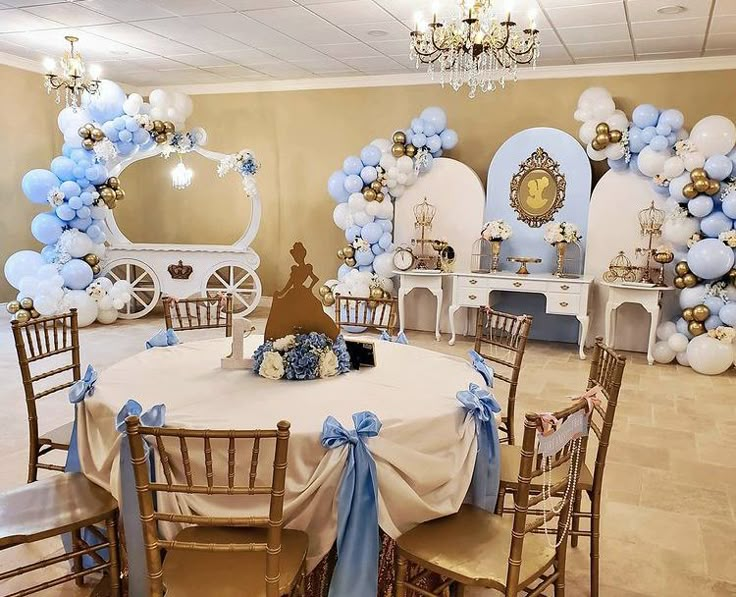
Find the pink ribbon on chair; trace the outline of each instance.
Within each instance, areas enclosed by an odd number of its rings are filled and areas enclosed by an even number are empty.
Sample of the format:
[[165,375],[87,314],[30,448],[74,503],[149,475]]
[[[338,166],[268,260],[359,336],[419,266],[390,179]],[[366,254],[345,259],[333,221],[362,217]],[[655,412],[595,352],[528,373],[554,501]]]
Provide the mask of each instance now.
[[583,399],[587,401],[587,412],[589,416],[592,415],[595,406],[599,406],[601,402],[600,392],[602,391],[602,387],[600,385],[596,385],[589,389],[583,394],[579,396],[570,398],[575,401]]
[[541,413],[540,412],[537,427],[542,436],[548,436],[555,432],[558,425],[559,421],[553,414],[548,412],[549,413]]

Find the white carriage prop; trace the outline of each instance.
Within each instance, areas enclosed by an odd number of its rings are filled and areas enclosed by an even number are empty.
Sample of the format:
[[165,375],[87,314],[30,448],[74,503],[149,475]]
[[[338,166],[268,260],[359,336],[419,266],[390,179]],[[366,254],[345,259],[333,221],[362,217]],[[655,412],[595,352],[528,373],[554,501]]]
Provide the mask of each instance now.
[[[254,183],[247,196],[252,203],[250,223],[240,238],[231,245],[212,245],[133,243],[121,231],[115,219],[114,210],[110,210],[105,221],[109,231],[107,248],[102,273],[113,281],[126,280],[131,286],[131,301],[118,313],[121,319],[135,319],[145,316],[153,310],[163,294],[181,298],[196,295],[215,295],[223,292],[233,294],[234,312],[246,315],[257,307],[262,295],[262,286],[256,271],[260,263],[260,257],[250,246],[258,231],[261,215],[261,202]],[[156,146],[125,159],[109,171],[111,176],[118,176],[133,163],[162,154],[162,147]],[[227,154],[210,151],[196,145],[189,150],[217,163],[230,158]]]

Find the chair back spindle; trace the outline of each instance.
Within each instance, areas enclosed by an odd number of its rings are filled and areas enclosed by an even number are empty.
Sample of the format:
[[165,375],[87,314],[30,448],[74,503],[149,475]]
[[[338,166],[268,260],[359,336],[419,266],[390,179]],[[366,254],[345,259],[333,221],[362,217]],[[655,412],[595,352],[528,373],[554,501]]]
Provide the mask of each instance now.
[[162,300],[164,309],[165,324],[167,329],[171,329],[175,331],[181,331],[224,328],[227,337],[232,336],[233,296],[229,293],[225,295],[198,297],[179,299],[169,296],[164,296]]
[[337,295],[335,305],[335,321],[339,328],[347,326],[365,327],[379,332],[385,331],[393,336],[397,327],[398,299],[375,299],[371,298]]

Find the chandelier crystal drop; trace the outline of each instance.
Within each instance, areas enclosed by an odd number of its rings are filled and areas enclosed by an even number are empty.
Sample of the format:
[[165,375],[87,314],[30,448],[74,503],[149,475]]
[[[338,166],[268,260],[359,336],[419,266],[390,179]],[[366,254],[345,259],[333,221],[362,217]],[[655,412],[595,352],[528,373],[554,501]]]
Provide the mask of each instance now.
[[81,98],[84,91],[94,96],[99,91],[100,77],[99,68],[94,65],[90,66],[88,79],[86,66],[79,52],[75,49],[74,45],[79,39],[74,36],[65,36],[71,47],[59,61],[59,69],[57,73],[56,62],[50,58],[44,59],[45,77],[45,87],[48,94],[56,91],[56,103],[59,104],[63,94],[66,107],[78,107],[81,103]]
[[539,54],[539,32],[535,27],[533,15],[529,19],[529,27],[523,29],[512,20],[510,10],[501,15],[494,7],[494,0],[476,0],[472,3],[461,0],[456,15],[444,23],[438,19],[435,11],[432,22],[422,27],[419,22],[410,34],[410,59],[415,60],[417,69],[422,65],[427,65],[427,71],[434,80],[438,75],[442,85],[448,84],[457,92],[465,83],[469,89],[469,97],[474,97],[478,88],[483,92],[493,91],[499,86],[503,87],[508,79],[516,81],[518,66],[531,64],[534,68]]
[[190,186],[193,178],[193,170],[185,166],[180,155],[180,162],[171,170],[172,184],[175,189],[180,190],[184,189]]

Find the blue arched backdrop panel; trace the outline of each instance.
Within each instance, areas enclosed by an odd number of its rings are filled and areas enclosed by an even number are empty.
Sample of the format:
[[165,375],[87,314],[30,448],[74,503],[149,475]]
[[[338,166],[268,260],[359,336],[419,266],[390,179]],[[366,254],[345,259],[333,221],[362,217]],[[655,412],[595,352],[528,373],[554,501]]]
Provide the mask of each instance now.
[[[552,218],[556,221],[568,221],[577,224],[583,237],[581,245],[584,254],[587,237],[588,213],[591,189],[591,166],[585,151],[576,139],[563,131],[551,128],[539,127],[524,130],[511,137],[502,145],[494,156],[489,167],[485,211],[485,220],[502,219],[512,226],[513,236],[502,244],[502,269],[514,271],[517,265],[506,261],[506,256],[542,257],[542,264],[530,264],[529,268],[532,273],[553,272],[556,264],[555,250],[543,240],[543,227],[534,228],[519,220],[510,203],[510,182],[522,163],[540,146],[559,164],[559,171],[565,176],[566,188],[564,203]],[[578,334],[578,322],[574,317],[545,314],[545,297],[538,295],[524,295],[516,293],[494,293],[496,297],[495,308],[513,313],[525,313],[535,316],[531,337],[538,339],[576,343]]]

